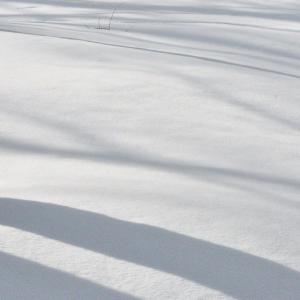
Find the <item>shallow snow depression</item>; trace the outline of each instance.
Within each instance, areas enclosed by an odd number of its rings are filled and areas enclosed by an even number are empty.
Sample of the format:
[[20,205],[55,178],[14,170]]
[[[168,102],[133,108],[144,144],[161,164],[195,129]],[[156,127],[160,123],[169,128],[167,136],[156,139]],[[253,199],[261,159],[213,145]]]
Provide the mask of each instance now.
[[296,1],[271,0],[223,1],[187,0],[165,1],[124,1],[118,5],[109,30],[97,29],[106,25],[116,4],[112,1],[0,0],[0,300],[27,299],[279,299],[289,300],[300,298],[300,67],[300,4]]

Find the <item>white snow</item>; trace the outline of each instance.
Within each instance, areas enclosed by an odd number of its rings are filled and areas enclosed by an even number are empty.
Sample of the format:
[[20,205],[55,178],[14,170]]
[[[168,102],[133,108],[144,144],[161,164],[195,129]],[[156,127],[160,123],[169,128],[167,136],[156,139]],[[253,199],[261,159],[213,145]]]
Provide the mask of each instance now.
[[0,300],[26,299],[206,299],[293,300],[300,297],[300,2],[295,0],[230,0],[226,1],[186,0],[159,1],[131,0],[121,2],[113,18],[111,30],[99,30],[99,24],[106,26],[117,2],[94,0],[0,0]]

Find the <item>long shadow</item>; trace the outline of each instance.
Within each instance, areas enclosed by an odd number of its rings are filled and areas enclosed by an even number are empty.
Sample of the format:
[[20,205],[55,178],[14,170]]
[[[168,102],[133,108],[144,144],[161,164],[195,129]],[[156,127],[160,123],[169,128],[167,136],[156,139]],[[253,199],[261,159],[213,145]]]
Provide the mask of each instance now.
[[97,252],[109,256],[148,267],[175,275],[208,287],[239,299],[296,299],[300,294],[300,274],[295,271],[277,263],[240,251],[152,226],[127,222],[99,214],[63,206],[18,199],[0,198],[0,224],[43,236]]
[[181,31],[170,31],[162,30],[158,28],[150,28],[148,29],[144,29],[143,32],[156,37],[160,37],[166,40],[172,38],[181,41],[181,43],[185,44],[187,43],[183,41],[198,41],[202,43],[207,43],[207,44],[216,46],[222,49],[224,46],[239,50],[243,49],[247,52],[250,51],[259,54],[264,54],[264,56],[275,56],[279,58],[288,58],[292,59],[296,62],[299,61],[300,57],[297,53],[293,53],[289,51],[281,49],[277,49],[273,46],[265,44],[263,45],[254,40],[250,40],[252,36],[259,37],[258,33],[251,33],[247,31],[244,32],[245,36],[249,36],[247,40],[240,37],[235,37],[230,34],[226,35],[216,35],[212,33],[207,32],[206,30],[195,32],[187,30]]
[[178,78],[179,78],[185,81],[185,84],[190,85],[194,87],[198,87],[203,85],[213,91],[214,95],[217,95],[216,99],[220,99],[220,101],[229,103],[230,105],[237,106],[258,116],[264,119],[266,119],[293,130],[300,131],[300,122],[287,118],[273,112],[273,110],[269,108],[267,109],[257,104],[245,101],[239,99],[233,95],[227,94],[223,91],[217,87],[217,85],[212,86],[209,82],[203,82],[203,79],[200,80],[195,76],[188,74],[179,73],[178,71],[172,69],[172,74],[176,74]]
[[[126,2],[126,5],[119,10],[128,10],[140,13],[144,11],[157,12],[168,14],[176,13],[189,14],[209,15],[218,16],[247,17],[253,17],[259,19],[293,21],[297,22],[300,21],[299,10],[299,6],[296,4],[292,4],[283,6],[277,5],[278,6],[272,5],[264,6],[256,4],[247,7],[238,6],[233,7],[222,5],[205,5],[201,4],[195,5],[173,5],[145,3],[140,3]],[[59,7],[66,7],[90,9],[107,9],[112,10],[115,4],[107,1],[93,1],[89,0],[83,1],[77,1],[71,0],[67,1],[59,0],[48,0],[47,5]],[[2,0],[2,2],[7,2],[17,4],[37,5],[41,4],[45,4],[45,2],[41,0]]]
[[285,32],[300,33],[300,30],[294,29],[289,29],[273,27],[263,26],[250,24],[244,23],[246,24],[235,22],[231,22],[209,21],[201,21],[197,20],[185,21],[180,19],[168,20],[158,20],[154,18],[152,19],[136,19],[138,20],[133,19],[133,20],[127,17],[119,17],[120,22],[122,23],[143,24],[187,24],[185,25],[194,24],[216,25],[223,25],[231,27],[233,26],[236,27],[242,27],[254,29],[258,29],[279,32]]
[[[240,68],[272,74],[296,79],[300,79],[299,75],[260,67],[219,59],[202,56],[193,54],[189,54],[172,51],[167,51],[159,49],[154,49],[142,47],[125,45],[110,43],[102,42],[87,38],[83,39],[79,37],[67,35],[63,32],[50,34],[45,32],[41,29],[38,33],[38,29],[33,27],[30,31],[29,27],[25,28],[19,27],[19,29],[17,25],[11,26],[7,26],[1,25],[0,31],[20,34],[24,34],[57,38],[66,39],[66,40],[83,41],[88,43],[99,44],[105,46],[120,48],[159,54],[162,55],[168,55],[178,57],[198,60],[211,63]],[[36,31],[34,33],[32,29]]]
[[[180,33],[180,32],[173,33],[169,31],[167,33],[163,31],[152,28],[146,33],[155,37],[166,37],[164,38],[176,37],[181,43],[169,43],[156,41],[155,39],[131,37],[128,43],[141,42],[151,43],[152,45],[177,47],[179,49],[187,50],[202,51],[214,53],[227,54],[242,57],[247,57],[265,61],[275,62],[277,64],[281,64],[286,65],[290,64],[294,67],[296,67],[296,61],[299,60],[299,56],[286,51],[271,48],[273,47],[262,47],[262,45],[258,45],[248,42],[244,42],[222,37],[216,38],[202,34],[193,34],[189,32]],[[250,49],[255,52],[259,51],[260,54],[269,54],[264,56],[240,52],[238,51],[228,51],[214,50],[196,47],[191,47],[186,44],[188,43],[182,43],[183,40],[198,40],[202,42],[206,42],[212,45],[222,46],[226,45],[233,48],[249,50]],[[39,35],[44,36],[43,33],[26,32],[26,24],[22,23],[17,23],[13,22],[8,27],[7,24],[0,24],[0,30],[16,33]],[[56,21],[49,23],[39,21],[37,24],[30,23],[30,28],[34,28],[36,30],[41,30],[45,31],[51,29],[46,24],[66,25],[65,23]],[[69,26],[63,30],[73,33],[79,33],[77,24],[71,25],[68,21],[67,26]],[[146,50],[156,50],[166,54],[179,54],[186,55],[185,53],[179,52],[169,52],[158,49],[144,48]],[[287,63],[286,61],[282,61],[282,57],[293,59],[293,62]],[[218,22],[195,22],[201,24],[218,24]],[[91,30],[86,30],[80,29],[80,33],[86,33],[91,34]],[[12,29],[13,26],[22,26],[24,29]],[[113,37],[125,37],[121,35],[114,33]],[[87,40],[87,42],[93,43],[98,43],[98,41]],[[279,74],[282,75],[294,75],[284,72]],[[141,48],[135,46],[135,50],[141,50]],[[67,35],[59,37],[68,39]],[[84,41],[83,39],[74,38],[75,40]],[[70,28],[70,26],[76,26],[77,28],[75,29]],[[275,70],[263,69],[266,70],[278,72]],[[51,37],[57,37],[55,33]],[[242,66],[249,66],[247,65],[239,64]],[[197,57],[204,58],[204,56],[199,56]],[[117,46],[117,44],[113,44],[112,46]],[[124,47],[127,45],[119,45]],[[229,61],[223,61],[226,62],[232,63]],[[277,59],[272,56],[278,57]],[[270,56],[271,53],[274,54]]]
[[2,252],[0,252],[0,299],[10,299],[39,300],[54,299],[58,300],[73,299],[105,299],[109,300],[138,299],[134,297],[88,281],[58,270],[37,263]]
[[194,179],[201,179],[210,182],[217,182],[230,185],[232,181],[237,182],[245,182],[254,183],[262,185],[275,185],[290,189],[300,191],[300,181],[297,179],[283,177],[261,173],[249,172],[242,170],[190,163],[183,161],[174,161],[167,158],[153,157],[149,155],[140,153],[125,149],[117,149],[116,145],[114,150],[110,149],[106,149],[94,151],[84,151],[72,149],[63,149],[41,144],[35,144],[10,138],[0,137],[0,150],[17,152],[24,154],[34,154],[45,155],[60,158],[75,159],[102,163],[106,163],[152,169],[190,177]]
[[[155,40],[155,39],[136,37],[130,36],[130,41],[133,42],[140,42],[151,43],[152,45],[172,47],[176,47],[177,49],[197,51],[202,52],[216,54],[223,54],[231,56],[240,57],[250,58],[255,59],[259,61],[266,61],[278,64],[286,65],[290,65],[294,67],[295,67],[295,61],[291,62],[282,61],[280,57],[279,59],[272,57],[254,54],[250,54],[246,52],[234,51],[215,49],[211,49],[200,47],[193,46],[189,46],[185,43],[186,44],[183,44],[179,42],[176,43],[172,42],[172,43],[164,41],[165,42]],[[115,38],[116,37],[122,37],[122,35],[120,34],[114,33]],[[61,21],[60,25],[64,25]],[[196,36],[194,36],[194,41],[196,38]],[[202,23],[206,23],[204,22],[199,22]]]
[[300,182],[296,179],[282,177],[239,170],[219,167],[193,164],[182,161],[173,161],[166,158],[153,157],[148,155],[142,155],[139,153],[126,150],[112,150],[84,151],[69,149],[62,149],[49,146],[45,146],[41,144],[33,144],[3,137],[0,137],[0,150],[17,152],[25,154],[35,154],[44,155],[61,158],[75,159],[103,163],[110,163],[114,164],[152,169],[190,177],[194,179],[201,179],[210,182],[217,182],[230,185],[234,181],[254,183],[259,184],[278,185],[289,189],[300,190]]

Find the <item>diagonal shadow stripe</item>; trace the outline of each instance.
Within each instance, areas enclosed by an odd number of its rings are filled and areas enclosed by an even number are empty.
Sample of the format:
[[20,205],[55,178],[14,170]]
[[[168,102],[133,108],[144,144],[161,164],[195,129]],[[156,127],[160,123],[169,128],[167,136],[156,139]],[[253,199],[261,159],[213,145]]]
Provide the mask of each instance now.
[[175,275],[219,291],[239,299],[296,299],[300,294],[300,274],[295,271],[277,263],[237,250],[162,229],[157,227],[123,221],[95,213],[58,205],[17,199],[0,198],[0,224],[16,228],[97,252],[122,260],[138,264]]
[[229,168],[214,166],[193,164],[188,162],[168,160],[166,158],[154,157],[147,155],[142,155],[139,153],[121,149],[117,150],[104,149],[103,151],[86,151],[74,149],[60,149],[50,146],[46,146],[41,144],[29,143],[26,141],[20,141],[16,139],[0,137],[0,150],[25,154],[31,154],[48,155],[53,157],[73,159],[77,159],[95,162],[117,164],[138,167],[145,167],[156,170],[178,174],[197,179],[207,180],[205,181],[232,184],[232,182],[245,182],[254,183],[262,185],[273,185],[295,190],[299,192],[300,187],[300,183],[297,179],[272,175]]
[[188,54],[179,52],[156,49],[134,46],[124,45],[113,43],[102,42],[88,38],[83,38],[77,37],[69,32],[68,34],[64,33],[61,29],[60,33],[50,33],[42,29],[38,30],[36,27],[31,28],[36,31],[30,30],[30,27],[24,28],[16,26],[7,26],[0,23],[0,31],[13,33],[20,34],[32,35],[57,38],[62,39],[98,44],[111,47],[128,49],[137,51],[141,51],[163,55],[167,55],[185,58],[198,60],[210,63],[218,64],[228,66],[256,71],[287,77],[295,79],[300,79],[299,75],[284,72],[256,66],[235,62],[219,59],[202,56],[194,54]]
[[45,300],[86,299],[129,300],[137,299],[137,298],[121,292],[96,284],[87,280],[79,278],[67,273],[6,253],[0,251],[0,299],[7,300],[12,299]]

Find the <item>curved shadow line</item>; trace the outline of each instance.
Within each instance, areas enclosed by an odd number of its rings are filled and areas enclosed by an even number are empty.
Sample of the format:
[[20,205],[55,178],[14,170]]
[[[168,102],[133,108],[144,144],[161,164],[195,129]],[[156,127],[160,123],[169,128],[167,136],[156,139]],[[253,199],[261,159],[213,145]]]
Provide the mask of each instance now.
[[[143,11],[158,13],[171,14],[180,12],[183,14],[217,15],[226,16],[253,17],[257,19],[279,20],[300,21],[299,12],[297,5],[290,6],[284,9],[283,11],[282,6],[269,5],[265,6],[254,4],[247,9],[239,7],[234,9],[221,5],[212,6],[210,5],[172,5],[148,4],[126,3],[125,11],[132,11],[141,13]],[[67,1],[51,0],[47,4],[52,6],[61,7],[65,7],[97,9],[108,9],[111,11],[113,7],[112,3],[107,1],[101,1],[99,2],[87,0],[83,1],[77,1],[71,0]],[[38,0],[1,0],[4,2],[10,2],[32,4],[44,4],[44,1]]]
[[274,113],[272,109],[267,109],[264,107],[254,103],[245,101],[242,100],[232,94],[227,93],[227,94],[215,85],[213,85],[206,81],[206,82],[201,81],[194,76],[193,75],[180,73],[175,70],[172,70],[172,73],[177,75],[178,79],[184,80],[185,84],[195,87],[203,86],[207,87],[216,95],[215,99],[220,99],[221,102],[226,102],[233,106],[236,106],[245,110],[263,119],[267,119],[280,125],[296,131],[298,132],[300,129],[300,122],[293,121],[293,119],[285,118],[281,116]]
[[229,184],[232,180],[237,181],[247,181],[255,183],[275,185],[279,185],[286,188],[291,188],[296,190],[300,190],[300,181],[292,179],[264,174],[247,172],[239,170],[219,167],[192,164],[180,161],[178,162],[169,160],[166,158],[162,159],[146,155],[142,155],[123,150],[119,151],[115,150],[101,151],[83,151],[68,149],[59,149],[48,146],[27,143],[16,140],[0,137],[0,149],[22,153],[33,153],[41,155],[49,155],[55,157],[71,159],[80,159],[95,162],[118,164],[122,165],[138,167],[147,167],[153,169],[192,177],[192,178],[196,179],[200,178],[212,182],[221,181]]
[[173,232],[157,227],[142,224],[138,224],[120,220],[96,213],[76,209],[69,207],[20,199],[0,198],[0,224],[16,228],[97,252],[112,257],[172,274],[178,276],[240,299],[274,299],[274,295],[279,299],[293,299],[300,294],[300,274],[295,271],[277,263],[244,252]]
[[129,300],[138,299],[129,295],[94,283],[59,270],[9,254],[4,252],[0,252],[0,299],[37,299],[41,300],[48,299],[48,300],[55,299],[103,299],[120,300],[127,299]]
[[62,39],[98,44],[111,47],[123,48],[128,49],[153,53],[181,57],[200,60],[206,62],[214,63],[219,64],[241,68],[245,68],[250,70],[277,75],[283,76],[296,79],[300,79],[300,75],[291,74],[284,72],[253,66],[248,65],[239,63],[232,62],[224,60],[211,58],[207,57],[190,54],[186,54],[177,52],[168,51],[153,49],[146,48],[134,46],[122,45],[118,44],[101,42],[88,39],[82,39],[75,37],[68,37],[63,35],[57,34],[53,34],[53,35],[34,32],[30,32],[22,31],[10,28],[6,29],[2,27],[0,31],[9,32],[19,34],[23,34],[40,36],[57,38]]
[[[130,36],[130,42],[136,42],[140,43],[141,42],[150,43],[154,45],[166,47],[175,47],[178,49],[196,51],[217,54],[223,54],[238,57],[254,58],[255,59],[266,62],[267,61],[273,63],[285,65],[290,65],[296,68],[295,61],[291,62],[283,61],[281,58],[277,59],[267,56],[261,56],[253,54],[232,51],[220,50],[216,50],[205,48],[194,47],[176,43],[170,43],[158,41],[149,38],[145,38],[137,37]],[[30,23],[30,28],[34,28],[40,30],[51,29],[51,26],[46,26],[49,24],[62,25],[66,25],[65,23],[57,21],[48,22],[42,21],[38,21],[34,23]],[[78,25],[77,23],[72,24],[68,22],[68,28],[62,29],[74,33],[78,33]],[[10,26],[23,26],[27,24],[23,22],[9,22]],[[113,37],[119,37],[124,38],[124,35],[114,32]],[[90,35],[91,31],[89,30],[84,30],[80,27],[80,32],[89,33]],[[18,33],[22,34],[24,32],[16,31],[9,31],[13,33]],[[69,27],[76,27],[77,29],[72,29]],[[205,38],[202,35],[201,39]],[[271,52],[265,51],[269,54]],[[282,52],[281,57],[284,56]],[[249,48],[245,46],[247,49]],[[1,28],[1,22],[0,25]]]
[[179,25],[186,24],[194,24],[215,25],[223,25],[228,26],[243,27],[257,29],[265,30],[274,31],[278,32],[279,31],[285,32],[300,33],[300,30],[294,29],[289,29],[273,27],[262,26],[250,24],[246,24],[233,22],[229,22],[207,21],[199,21],[195,20],[190,21],[170,20],[162,21],[154,19],[146,19],[130,20],[128,17],[128,20],[124,21],[122,20],[125,18],[121,19],[120,23],[133,24],[181,24]]

